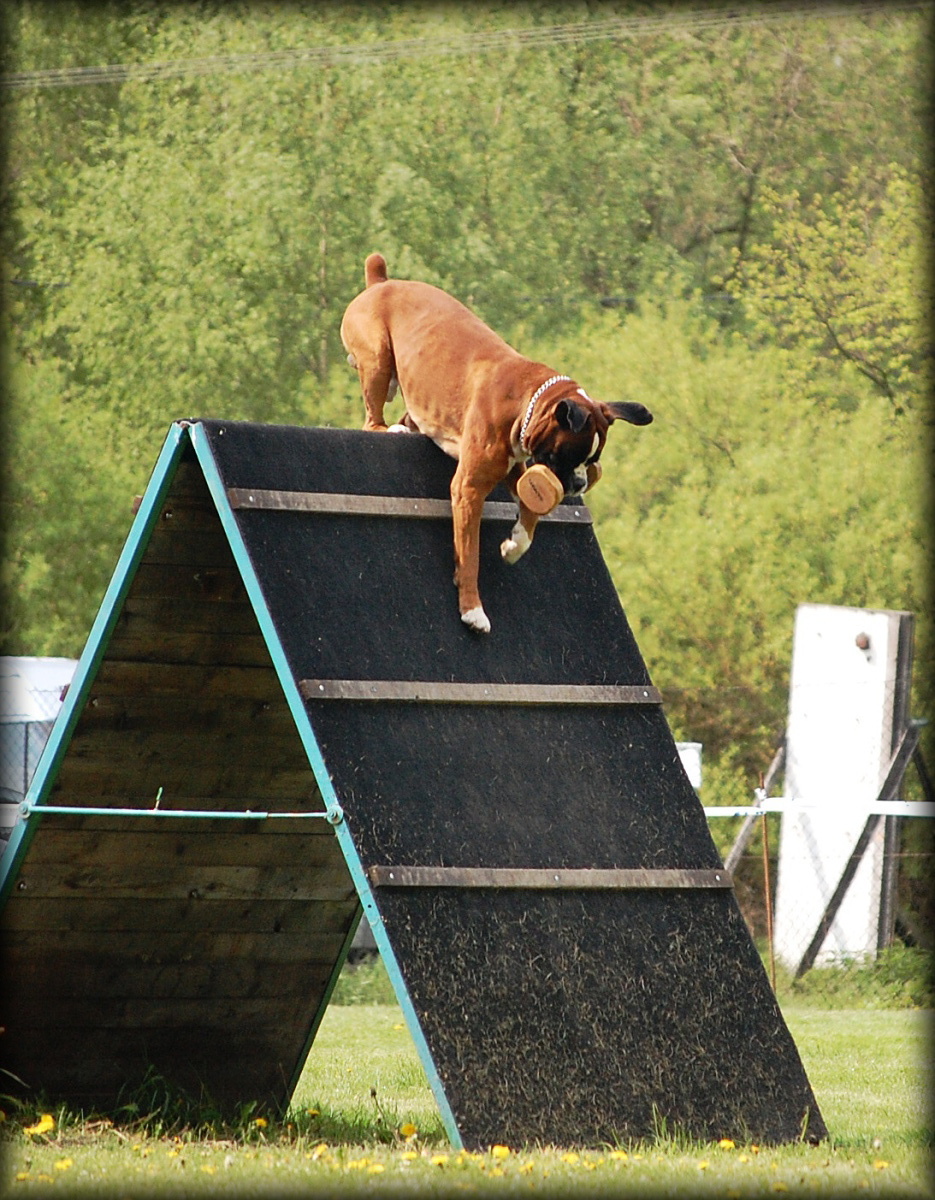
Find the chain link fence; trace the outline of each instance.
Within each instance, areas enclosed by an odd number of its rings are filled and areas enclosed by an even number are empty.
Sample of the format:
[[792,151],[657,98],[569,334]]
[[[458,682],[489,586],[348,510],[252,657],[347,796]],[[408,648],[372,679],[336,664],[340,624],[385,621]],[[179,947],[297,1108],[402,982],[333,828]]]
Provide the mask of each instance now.
[[[734,879],[735,896],[781,1000],[832,1006],[901,1007],[935,1007],[935,899],[932,888],[935,868],[935,826],[931,814],[931,789],[920,754],[917,778],[905,774],[903,816],[869,812],[863,807],[848,813],[835,804],[828,812],[796,812],[794,804],[785,802],[786,811],[710,819],[711,832]],[[837,854],[828,852],[832,836],[838,841]]]
[[[755,812],[745,811],[740,826],[714,835],[734,877],[738,900],[780,995],[816,1003],[932,1006],[933,997],[933,915],[929,885],[932,880],[935,797],[920,747],[923,722],[910,719],[914,616],[909,612],[802,603],[796,610],[785,737],[756,793]],[[713,827],[727,824],[722,812],[707,808]]]

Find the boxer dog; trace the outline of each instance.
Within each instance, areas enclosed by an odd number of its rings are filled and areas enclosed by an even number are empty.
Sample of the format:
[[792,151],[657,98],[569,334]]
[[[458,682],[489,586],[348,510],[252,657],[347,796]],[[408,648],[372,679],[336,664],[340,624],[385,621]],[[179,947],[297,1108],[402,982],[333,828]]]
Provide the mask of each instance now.
[[[366,411],[365,431],[421,431],[458,462],[450,487],[454,535],[455,580],[462,622],[479,633],[491,630],[478,590],[480,522],[485,499],[497,484],[504,480],[519,504],[518,520],[499,548],[505,563],[515,563],[531,546],[538,518],[517,496],[516,485],[528,463],[540,463],[552,469],[566,495],[580,495],[587,487],[586,467],[599,461],[610,425],[618,419],[644,426],[654,419],[648,409],[638,402],[604,403],[591,399],[575,381],[519,354],[462,304],[442,290],[422,282],[388,279],[384,257],[372,253],[365,261],[365,288],[345,310],[340,333],[350,363],[358,372]],[[399,386],[407,409],[399,423],[387,427],[383,410]]]

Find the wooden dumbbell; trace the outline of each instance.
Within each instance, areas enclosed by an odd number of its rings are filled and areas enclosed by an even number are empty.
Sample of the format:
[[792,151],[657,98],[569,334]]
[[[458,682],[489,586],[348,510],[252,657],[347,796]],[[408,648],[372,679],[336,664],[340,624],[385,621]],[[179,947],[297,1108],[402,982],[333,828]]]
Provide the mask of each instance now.
[[525,506],[541,517],[552,511],[562,500],[564,493],[562,486],[555,474],[543,464],[535,464],[525,470],[516,485],[517,494]]

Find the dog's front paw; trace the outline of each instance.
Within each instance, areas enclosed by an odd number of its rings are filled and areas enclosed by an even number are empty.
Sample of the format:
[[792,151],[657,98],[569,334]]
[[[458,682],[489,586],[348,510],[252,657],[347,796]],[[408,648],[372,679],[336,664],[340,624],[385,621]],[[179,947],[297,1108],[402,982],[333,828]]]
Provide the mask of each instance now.
[[412,432],[406,425],[400,423],[396,423],[387,427],[387,432],[392,433],[402,433],[404,434]]
[[477,607],[461,614],[461,619],[464,623],[477,632],[484,633],[489,633],[491,628],[490,622],[482,607]]
[[504,561],[509,564],[515,563],[529,548],[531,540],[523,527],[518,524],[512,531],[511,536],[503,541],[500,546],[500,552]]

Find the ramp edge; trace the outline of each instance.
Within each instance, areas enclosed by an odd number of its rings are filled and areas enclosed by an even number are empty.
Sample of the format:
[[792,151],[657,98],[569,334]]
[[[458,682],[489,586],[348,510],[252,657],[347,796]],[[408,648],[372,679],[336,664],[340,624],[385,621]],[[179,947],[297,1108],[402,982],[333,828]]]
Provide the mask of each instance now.
[[24,801],[24,816],[14,827],[0,861],[0,908],[6,902],[22,861],[42,817],[42,803],[55,780],[74,728],[81,713],[135,574],[174,478],[179,461],[188,441],[188,422],[176,422],[170,427],[90,631],[60,711],[41,755]]

